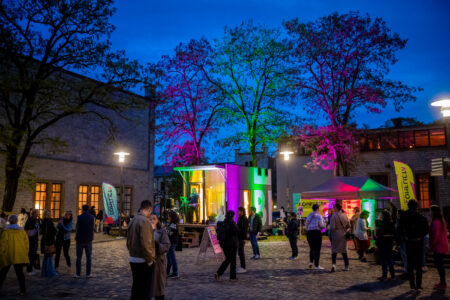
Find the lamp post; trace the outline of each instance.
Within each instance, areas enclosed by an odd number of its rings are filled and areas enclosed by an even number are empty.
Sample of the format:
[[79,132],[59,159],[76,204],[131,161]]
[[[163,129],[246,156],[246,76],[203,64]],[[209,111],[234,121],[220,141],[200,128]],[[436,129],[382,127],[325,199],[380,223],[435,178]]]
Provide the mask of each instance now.
[[443,117],[445,121],[446,127],[446,139],[447,149],[448,153],[447,156],[450,156],[450,130],[449,126],[450,108],[450,99],[440,99],[442,100],[438,100],[431,103],[431,106],[438,107],[440,107],[440,110]]
[[288,168],[289,164],[288,162],[290,158],[291,157],[289,156],[293,154],[293,152],[287,149],[284,150],[279,153],[282,154],[284,156],[284,160],[286,165],[286,193],[287,209],[288,213],[290,210],[290,198],[289,179],[289,170]]
[[119,238],[122,238],[122,223],[120,219],[120,216],[124,209],[124,195],[123,176],[123,165],[125,162],[125,157],[129,155],[130,155],[130,153],[124,152],[117,152],[113,154],[118,156],[118,160],[120,167],[120,189],[119,208]]

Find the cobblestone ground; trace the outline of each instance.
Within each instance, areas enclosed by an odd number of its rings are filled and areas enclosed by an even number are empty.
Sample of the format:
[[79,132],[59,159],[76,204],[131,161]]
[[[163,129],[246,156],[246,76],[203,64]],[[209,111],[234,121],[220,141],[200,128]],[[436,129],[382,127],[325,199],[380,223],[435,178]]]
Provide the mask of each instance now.
[[[238,275],[238,282],[228,281],[228,270],[219,282],[215,282],[213,276],[218,267],[211,249],[196,262],[198,248],[185,249],[181,252],[176,252],[179,266],[180,279],[169,280],[165,299],[320,299],[449,299],[449,294],[433,291],[432,287],[438,280],[437,272],[433,268],[424,274],[424,289],[421,293],[409,292],[409,285],[407,281],[399,280],[392,282],[379,283],[376,279],[380,274],[381,268],[373,263],[362,263],[357,260],[355,251],[350,251],[350,272],[340,271],[343,264],[342,260],[338,260],[338,271],[330,274],[331,258],[329,242],[325,240],[322,250],[321,265],[326,269],[322,271],[311,271],[307,269],[308,245],[303,241],[299,241],[300,260],[294,261],[286,260],[290,253],[290,248],[288,242],[260,242],[261,259],[257,261],[248,259],[247,273]],[[128,255],[124,240],[101,241],[97,241],[93,247],[93,279],[73,279],[71,274],[64,272],[64,266],[60,271],[60,276],[48,280],[37,276],[26,276],[28,294],[24,297],[18,297],[18,286],[14,272],[11,268],[3,288],[3,299],[129,299],[131,284],[131,273],[128,262]],[[251,246],[246,244],[246,255],[250,258]],[[74,243],[71,247],[71,257],[74,262]],[[62,257],[63,267],[65,262]]]

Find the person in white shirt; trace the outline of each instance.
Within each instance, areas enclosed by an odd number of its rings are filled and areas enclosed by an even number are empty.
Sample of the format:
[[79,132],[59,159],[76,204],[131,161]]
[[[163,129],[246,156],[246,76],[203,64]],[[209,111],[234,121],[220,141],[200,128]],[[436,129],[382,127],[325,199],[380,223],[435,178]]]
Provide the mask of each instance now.
[[325,227],[325,223],[322,217],[319,212],[319,205],[317,204],[312,205],[313,212],[308,215],[306,222],[307,236],[307,240],[310,247],[310,259],[309,268],[312,269],[313,262],[316,270],[320,270],[324,269],[319,265],[321,247],[322,245],[322,231]]
[[368,238],[367,230],[369,229],[367,225],[368,223],[369,212],[367,211],[362,211],[360,217],[357,222],[355,233],[355,236],[358,240],[358,249],[357,251],[359,255],[359,259],[363,262],[366,262],[365,254],[370,245],[370,241]]

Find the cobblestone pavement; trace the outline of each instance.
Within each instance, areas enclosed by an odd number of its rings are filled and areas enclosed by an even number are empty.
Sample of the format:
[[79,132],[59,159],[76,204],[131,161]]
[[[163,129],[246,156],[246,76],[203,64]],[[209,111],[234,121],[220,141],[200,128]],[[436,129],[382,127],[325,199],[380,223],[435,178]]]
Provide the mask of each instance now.
[[[379,283],[376,279],[380,275],[381,267],[371,263],[362,263],[357,260],[355,251],[350,251],[350,272],[340,271],[344,263],[338,259],[337,272],[330,274],[331,258],[329,242],[325,240],[322,250],[321,265],[326,269],[322,271],[311,271],[307,269],[308,245],[303,241],[299,241],[300,260],[294,261],[286,260],[290,255],[290,248],[288,242],[261,242],[260,247],[262,259],[255,261],[248,259],[247,273],[238,275],[238,282],[228,281],[228,270],[219,282],[215,282],[213,276],[218,267],[211,249],[196,262],[198,248],[185,249],[181,252],[176,252],[179,266],[180,278],[169,280],[165,299],[320,299],[449,299],[449,294],[433,291],[432,287],[438,280],[437,272],[433,268],[424,274],[424,289],[421,293],[409,292],[409,285],[407,281],[399,280],[392,282]],[[128,262],[128,255],[124,240],[105,240],[93,244],[93,279],[75,279],[65,271],[65,267],[60,268],[60,276],[48,280],[37,276],[26,276],[28,294],[24,297],[18,297],[18,285],[12,268],[3,287],[3,299],[129,299],[131,284],[131,273]],[[248,242],[246,248],[246,256],[250,257],[251,248]],[[74,263],[74,243],[71,247],[71,257]],[[62,266],[66,265],[62,257]]]

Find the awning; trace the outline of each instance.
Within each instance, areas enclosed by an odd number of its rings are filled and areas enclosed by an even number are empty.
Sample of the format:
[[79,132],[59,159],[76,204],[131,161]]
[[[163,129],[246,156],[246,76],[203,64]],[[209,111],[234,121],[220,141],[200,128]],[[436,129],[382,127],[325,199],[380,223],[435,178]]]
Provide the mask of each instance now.
[[340,200],[361,199],[398,199],[398,191],[380,184],[370,178],[363,176],[365,177],[335,177],[320,185],[312,190],[301,193],[301,199],[336,199]]
[[192,166],[190,166],[176,167],[172,168],[177,171],[201,171],[206,170],[221,170],[225,169],[225,166],[219,165],[196,165]]

